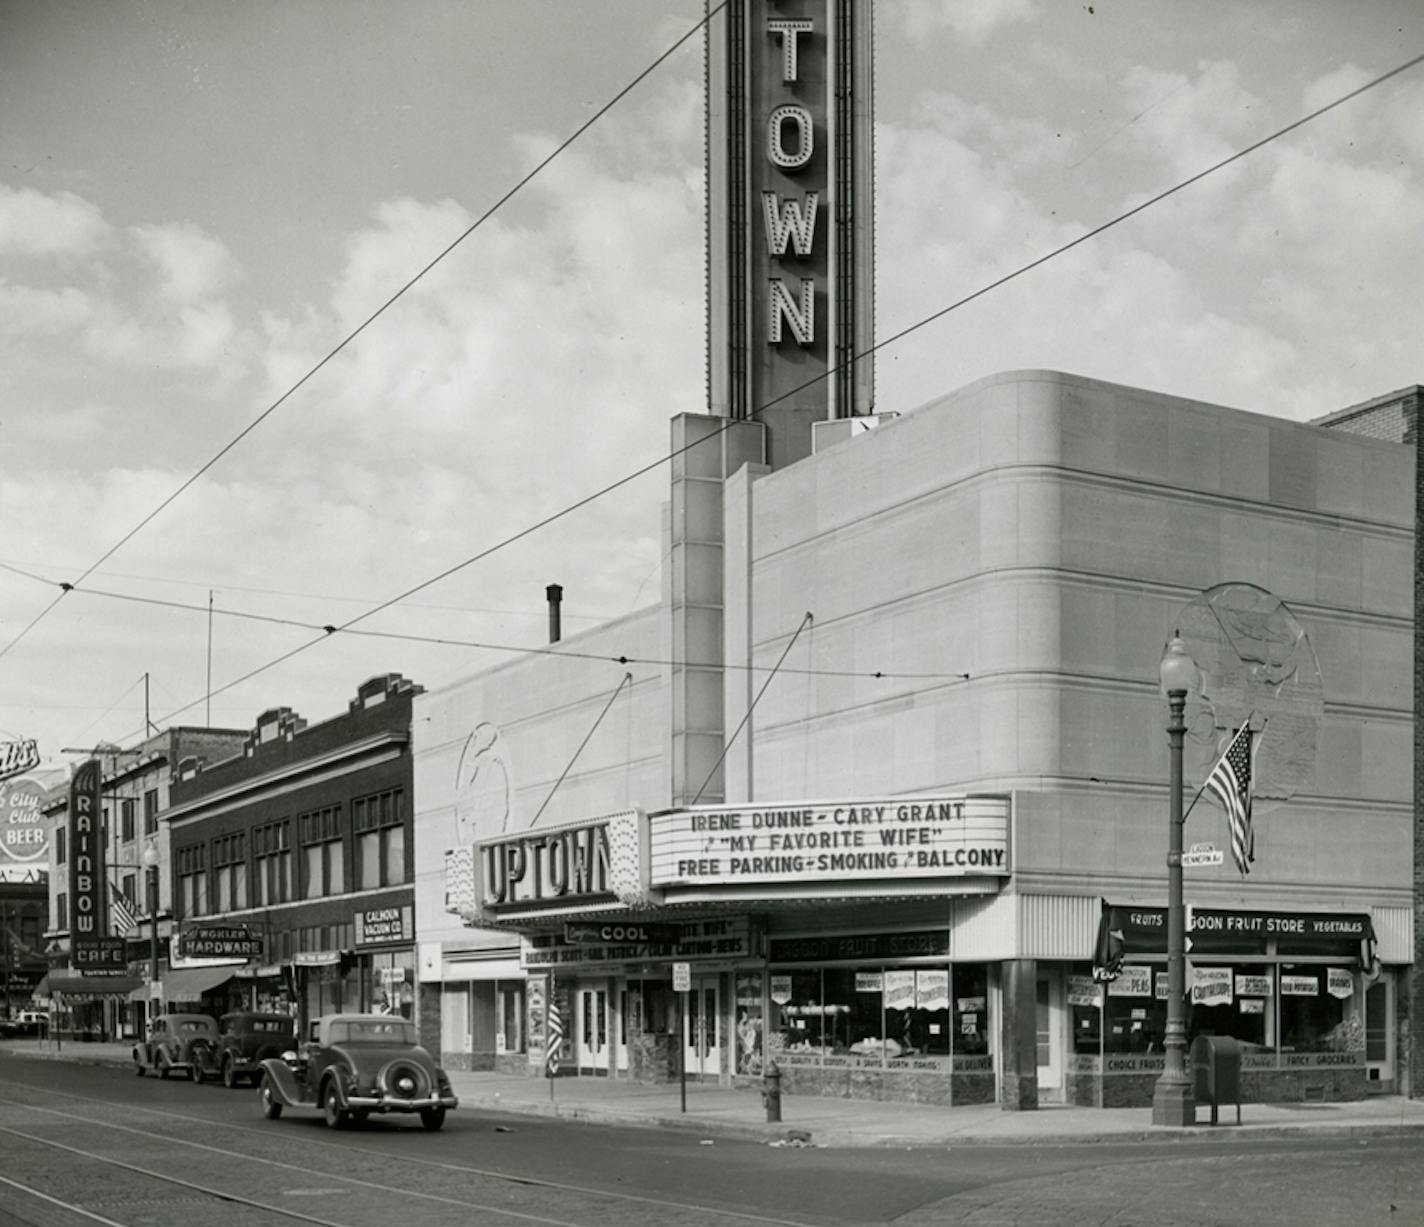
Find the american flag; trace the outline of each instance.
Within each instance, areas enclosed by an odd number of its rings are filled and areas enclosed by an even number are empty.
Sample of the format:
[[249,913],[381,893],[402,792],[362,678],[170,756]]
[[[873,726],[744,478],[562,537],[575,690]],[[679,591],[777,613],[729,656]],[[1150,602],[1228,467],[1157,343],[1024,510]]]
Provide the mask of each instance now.
[[116,936],[127,937],[136,932],[138,928],[137,918],[132,904],[124,893],[117,889],[111,888],[110,925],[111,933]]
[[1253,759],[1253,740],[1251,727],[1246,726],[1237,731],[1227,749],[1209,775],[1204,786],[1220,801],[1228,816],[1233,859],[1242,876],[1249,874],[1249,864],[1254,861],[1254,836],[1251,823]]

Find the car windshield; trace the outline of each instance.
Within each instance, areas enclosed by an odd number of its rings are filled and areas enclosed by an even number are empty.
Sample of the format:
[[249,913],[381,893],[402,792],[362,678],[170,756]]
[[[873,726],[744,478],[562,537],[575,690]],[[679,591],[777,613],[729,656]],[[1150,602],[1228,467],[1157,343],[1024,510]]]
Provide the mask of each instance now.
[[414,1024],[402,1019],[386,1020],[344,1020],[333,1023],[331,1029],[331,1043],[376,1043],[414,1045],[416,1041]]

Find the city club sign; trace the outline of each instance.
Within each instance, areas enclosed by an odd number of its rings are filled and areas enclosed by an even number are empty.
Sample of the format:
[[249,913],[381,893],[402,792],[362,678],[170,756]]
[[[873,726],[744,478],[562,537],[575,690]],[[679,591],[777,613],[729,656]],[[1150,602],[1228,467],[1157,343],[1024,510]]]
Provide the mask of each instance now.
[[651,883],[654,888],[861,880],[942,879],[1009,875],[1007,796],[959,795],[934,798],[894,798],[826,803],[793,803],[776,806],[711,806],[650,816]]
[[42,787],[30,777],[0,781],[0,881],[5,879],[7,869],[35,867],[46,868],[49,840],[41,809]]

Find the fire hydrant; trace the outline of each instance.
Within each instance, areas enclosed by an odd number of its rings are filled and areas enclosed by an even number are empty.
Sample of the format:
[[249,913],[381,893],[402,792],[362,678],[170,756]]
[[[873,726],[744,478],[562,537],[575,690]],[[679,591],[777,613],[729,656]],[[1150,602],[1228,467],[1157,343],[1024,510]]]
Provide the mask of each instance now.
[[766,1121],[770,1123],[781,1122],[781,1073],[775,1062],[768,1062],[764,1072],[764,1080],[762,1092],[763,1101],[766,1112]]

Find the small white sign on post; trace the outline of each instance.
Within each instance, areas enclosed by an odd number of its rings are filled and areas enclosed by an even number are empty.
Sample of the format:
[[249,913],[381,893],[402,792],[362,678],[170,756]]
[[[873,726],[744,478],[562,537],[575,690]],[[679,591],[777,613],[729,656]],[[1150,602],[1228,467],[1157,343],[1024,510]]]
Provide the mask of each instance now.
[[1224,863],[1224,852],[1220,850],[1209,850],[1207,851],[1189,851],[1181,854],[1181,863],[1183,867],[1190,867],[1208,865],[1219,865]]
[[690,963],[684,961],[673,963],[673,986],[675,991],[682,992],[690,991],[691,986]]

